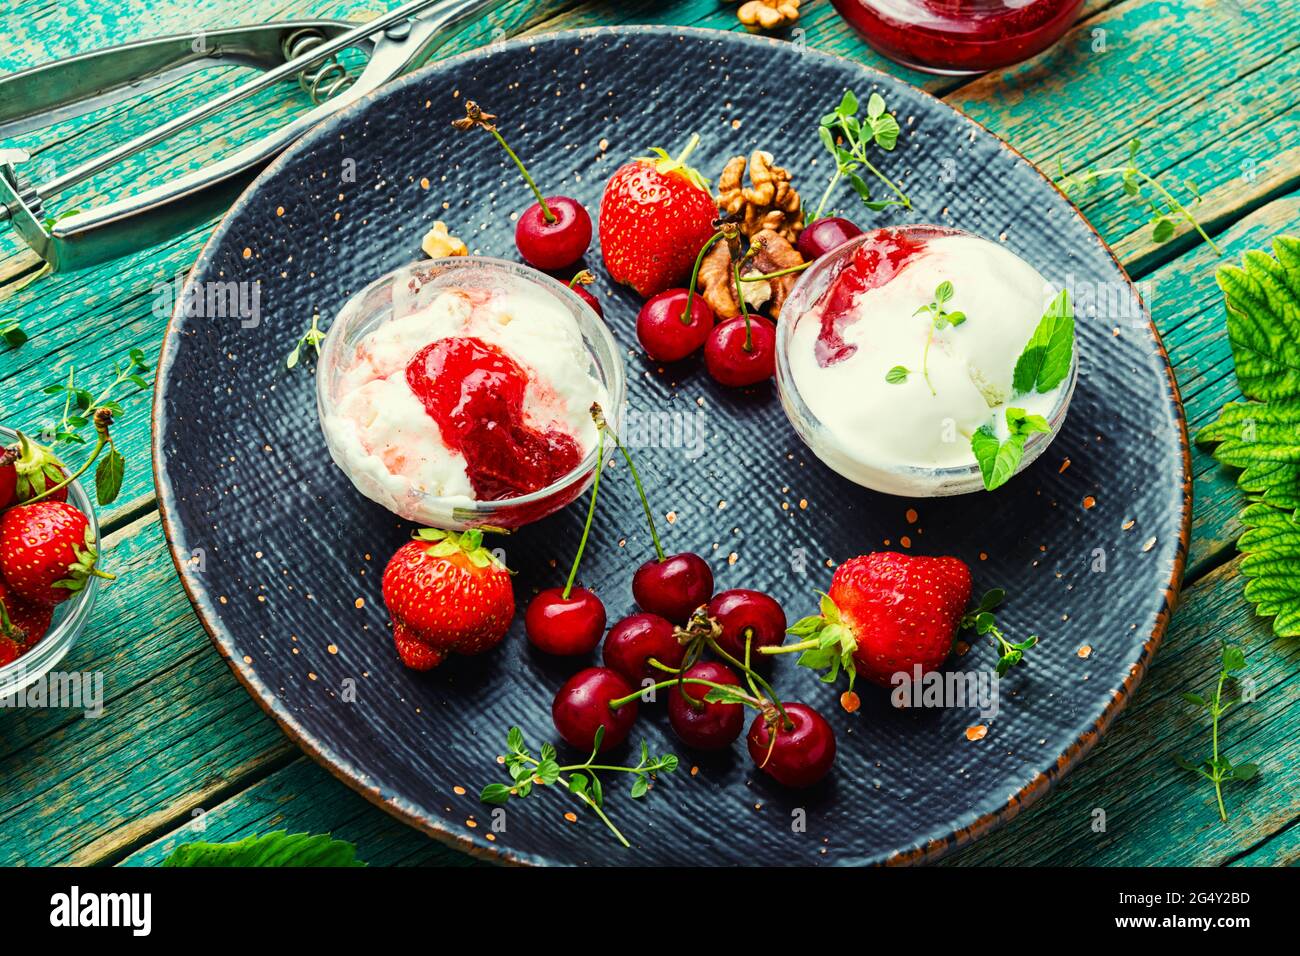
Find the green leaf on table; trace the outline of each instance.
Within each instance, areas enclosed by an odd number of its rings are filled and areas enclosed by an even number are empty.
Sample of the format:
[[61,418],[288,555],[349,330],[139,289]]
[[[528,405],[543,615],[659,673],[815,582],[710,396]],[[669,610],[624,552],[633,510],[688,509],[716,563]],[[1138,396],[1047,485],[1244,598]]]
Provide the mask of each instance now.
[[125,463],[123,456],[110,444],[107,455],[101,459],[96,468],[95,477],[96,498],[100,505],[107,505],[116,499],[120,491],[124,475]]
[[1300,238],[1279,235],[1272,243],[1273,256],[1259,249],[1246,252],[1240,267],[1228,265],[1218,268],[1215,278],[1225,297],[1227,330],[1239,386],[1247,401],[1229,402],[1216,420],[1196,434],[1198,444],[1212,445],[1216,461],[1238,470],[1237,484],[1250,501],[1240,516],[1245,529],[1236,544],[1244,556],[1240,567],[1246,580],[1245,595],[1260,615],[1273,618],[1272,627],[1277,636],[1300,636],[1300,527],[1296,513],[1300,505]]
[[0,338],[11,348],[16,348],[28,341],[28,336],[19,325],[13,324],[0,331]]
[[1018,395],[1033,392],[1046,393],[1057,387],[1069,374],[1073,357],[1075,325],[1073,313],[1067,290],[1063,289],[1050,303],[1030,339],[1016,363],[1013,374],[1013,389]]
[[357,867],[367,865],[355,858],[355,845],[327,836],[302,833],[290,834],[285,831],[275,831],[261,836],[251,836],[234,843],[215,843],[199,842],[182,845],[173,851],[161,865],[167,867]]

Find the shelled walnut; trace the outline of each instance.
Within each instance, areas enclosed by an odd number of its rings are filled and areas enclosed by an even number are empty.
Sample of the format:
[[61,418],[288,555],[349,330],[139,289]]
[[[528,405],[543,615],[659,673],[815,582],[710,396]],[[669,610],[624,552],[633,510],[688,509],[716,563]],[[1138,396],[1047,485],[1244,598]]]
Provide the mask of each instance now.
[[[775,165],[772,153],[756,149],[747,160],[742,156],[733,157],[726,165],[719,179],[717,204],[721,213],[735,218],[740,224],[740,232],[749,239],[764,230],[776,231],[793,244],[804,224],[801,198],[792,185],[789,171]],[[750,186],[745,184],[745,173],[748,166]]]
[[[700,267],[699,282],[704,299],[720,320],[740,316],[740,306],[733,269],[731,251],[726,242],[717,242],[705,258]],[[760,230],[751,239],[750,253],[741,268],[741,276],[766,275],[802,264],[803,258],[783,235],[773,230]],[[744,296],[747,309],[757,311],[764,308],[773,319],[779,318],[781,308],[798,278],[797,272],[771,279],[741,282],[740,295]]]
[[445,222],[437,220],[423,238],[421,242],[421,248],[429,258],[438,258],[469,255],[466,244],[458,238],[450,234]]
[[747,0],[740,5],[737,14],[739,21],[750,31],[779,29],[794,24],[798,19],[801,0]]

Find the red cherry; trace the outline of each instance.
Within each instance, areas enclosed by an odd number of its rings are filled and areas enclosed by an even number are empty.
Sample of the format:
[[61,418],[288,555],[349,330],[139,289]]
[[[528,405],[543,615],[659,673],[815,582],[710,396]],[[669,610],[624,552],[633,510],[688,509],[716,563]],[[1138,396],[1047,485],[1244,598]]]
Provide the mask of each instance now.
[[598,596],[587,588],[574,587],[566,598],[562,587],[544,589],[532,599],[525,613],[525,626],[528,639],[538,649],[551,654],[566,656],[582,655],[593,651],[603,635],[606,621],[606,609]]
[[[747,736],[748,750],[756,765],[778,782],[788,787],[799,788],[811,786],[825,777],[834,761],[836,745],[833,731],[825,719],[813,709],[801,703],[783,703],[784,708],[792,726],[787,728],[779,713],[773,715],[771,726],[767,715],[759,714],[752,724]],[[776,734],[774,743],[771,734],[774,729]]]
[[836,248],[851,239],[862,234],[863,230],[847,219],[836,217],[827,217],[817,219],[802,230],[796,243],[796,249],[805,259],[811,261]]
[[[670,689],[667,709],[671,725],[679,738],[688,746],[702,750],[717,750],[729,746],[741,733],[744,723],[744,705],[702,701],[711,688],[704,685],[684,683],[685,696],[676,684]],[[699,662],[685,672],[685,677],[708,680],[714,683],[739,687],[739,680],[733,672],[722,664],[711,662]],[[686,694],[693,700],[687,701]]]
[[611,701],[631,695],[634,691],[623,678],[613,670],[593,667],[582,670],[569,679],[557,693],[552,706],[553,723],[562,739],[579,751],[589,752],[593,749],[598,728],[604,725],[605,731],[599,752],[608,751],[625,741],[636,718],[637,704],[635,699],[614,710],[609,707]]
[[647,662],[652,658],[669,667],[678,668],[684,659],[686,648],[676,639],[674,625],[664,618],[651,613],[637,613],[622,619],[611,628],[603,646],[603,660],[605,665],[618,673],[633,686],[641,686],[648,678],[652,683],[666,678],[667,674]]
[[747,324],[743,315],[718,324],[710,333],[705,349],[706,367],[711,376],[722,385],[736,387],[751,385],[770,379],[775,374],[776,328],[772,322],[761,316],[751,315]]
[[592,236],[592,224],[588,213],[580,203],[568,197],[546,197],[546,204],[555,220],[548,221],[540,203],[534,203],[520,217],[516,227],[515,239],[518,250],[527,263],[546,272],[566,269],[581,259],[588,249]]
[[670,289],[647,300],[638,314],[636,329],[638,340],[649,357],[657,361],[668,362],[678,361],[697,351],[705,342],[714,323],[714,314],[700,295],[693,296],[689,316],[687,316],[687,301],[690,296],[687,289]]
[[750,638],[752,660],[760,660],[759,647],[780,645],[784,640],[787,624],[786,615],[778,602],[765,593],[746,589],[733,589],[716,594],[709,603],[706,611],[720,626],[721,632],[717,639],[719,646],[737,659],[744,661],[746,638]]
[[641,566],[634,574],[632,585],[634,598],[643,611],[658,615],[676,624],[684,624],[693,611],[708,601],[713,592],[713,574],[707,562],[695,553],[682,553],[659,560],[652,559]]

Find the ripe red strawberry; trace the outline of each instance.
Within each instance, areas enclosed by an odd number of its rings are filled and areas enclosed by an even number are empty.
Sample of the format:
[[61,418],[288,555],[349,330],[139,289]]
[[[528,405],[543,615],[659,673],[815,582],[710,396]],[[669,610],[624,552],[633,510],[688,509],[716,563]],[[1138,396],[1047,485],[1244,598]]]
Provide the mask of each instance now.
[[22,651],[29,649],[44,638],[51,625],[53,609],[49,606],[26,601],[16,594],[0,578],[0,638],[8,638]]
[[799,663],[818,669],[831,668],[831,681],[841,665],[849,671],[851,688],[855,674],[881,686],[892,686],[891,676],[902,671],[910,675],[918,664],[923,674],[937,669],[948,656],[971,595],[971,574],[966,564],[956,557],[928,557],[889,552],[878,552],[848,560],[836,569],[828,594],[822,601],[821,615],[802,619],[790,631],[807,639],[789,647],[807,646]]
[[599,234],[604,262],[612,279],[635,289],[644,299],[688,282],[698,252],[715,232],[714,221],[719,214],[707,181],[698,172],[684,164],[700,138],[693,136],[684,151],[674,160],[663,149],[652,149],[656,156],[639,158],[617,170],[606,185],[599,212]]
[[509,572],[495,556],[482,546],[482,533],[474,529],[460,534],[434,529],[420,529],[416,539],[400,547],[388,564],[383,575],[382,595],[391,615],[397,652],[405,665],[416,670],[429,670],[441,663],[449,653],[472,655],[490,650],[503,639],[516,609]]
[[90,576],[112,577],[96,567],[98,559],[97,544],[86,517],[78,510],[64,502],[44,500],[28,505],[18,505],[6,511],[0,521],[0,572],[13,592],[25,600],[52,606],[65,600],[81,590]]

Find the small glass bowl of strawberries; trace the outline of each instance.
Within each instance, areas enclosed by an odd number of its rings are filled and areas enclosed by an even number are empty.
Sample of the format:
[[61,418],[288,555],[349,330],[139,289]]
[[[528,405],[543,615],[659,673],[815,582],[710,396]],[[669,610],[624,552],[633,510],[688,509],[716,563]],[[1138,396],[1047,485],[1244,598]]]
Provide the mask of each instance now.
[[[15,467],[19,434],[0,425],[0,702],[36,682],[58,665],[77,640],[91,615],[102,573],[96,568],[99,530],[92,502],[80,482],[75,480],[46,496],[26,503],[35,493],[30,480],[23,481]],[[49,468],[37,481],[50,481],[49,489],[60,483]],[[57,563],[63,570],[51,571]]]

